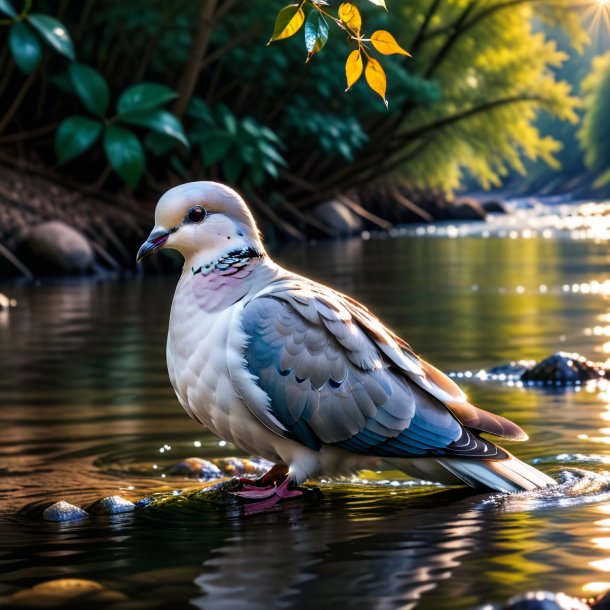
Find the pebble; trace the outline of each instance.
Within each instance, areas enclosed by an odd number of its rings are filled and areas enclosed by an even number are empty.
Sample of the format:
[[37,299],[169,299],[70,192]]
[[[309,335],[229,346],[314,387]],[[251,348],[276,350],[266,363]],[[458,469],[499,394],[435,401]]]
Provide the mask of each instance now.
[[216,465],[209,461],[198,457],[190,457],[174,465],[169,469],[168,474],[176,476],[182,476],[199,479],[207,481],[222,478],[223,472]]
[[95,502],[88,508],[88,513],[96,515],[115,515],[134,511],[136,507],[134,503],[118,495],[105,497]]
[[42,518],[47,521],[63,522],[88,518],[89,514],[86,511],[76,506],[64,501],[59,501],[46,508],[42,514]]

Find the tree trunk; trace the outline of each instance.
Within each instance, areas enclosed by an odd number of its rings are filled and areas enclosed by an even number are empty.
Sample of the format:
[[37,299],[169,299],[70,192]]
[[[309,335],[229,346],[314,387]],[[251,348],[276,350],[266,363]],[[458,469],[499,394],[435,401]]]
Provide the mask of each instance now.
[[209,43],[214,23],[214,14],[217,4],[217,0],[202,0],[200,13],[193,39],[188,59],[185,65],[178,84],[177,89],[179,96],[176,100],[172,108],[173,112],[178,118],[182,118],[190,101],[196,86],[199,75],[201,65]]

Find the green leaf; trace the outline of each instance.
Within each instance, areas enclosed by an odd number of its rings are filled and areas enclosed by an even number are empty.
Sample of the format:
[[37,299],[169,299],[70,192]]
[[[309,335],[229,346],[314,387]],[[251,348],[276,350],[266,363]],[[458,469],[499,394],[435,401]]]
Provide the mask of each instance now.
[[72,41],[66,29],[61,22],[47,15],[38,13],[31,13],[26,17],[29,22],[38,32],[48,44],[61,54],[73,61],[75,60],[75,55]]
[[141,83],[130,87],[121,94],[117,103],[117,112],[120,114],[132,111],[141,111],[153,109],[163,105],[179,96],[174,90],[164,85],[153,83]]
[[278,170],[276,166],[273,162],[268,159],[263,159],[262,165],[266,173],[270,175],[275,179],[279,179],[279,174]]
[[233,145],[233,141],[229,136],[221,134],[213,135],[203,140],[200,145],[200,151],[205,168],[211,166],[217,163],[225,157]]
[[9,0],[0,0],[0,12],[5,14],[14,19],[18,17],[17,13]]
[[209,108],[203,99],[199,97],[193,97],[187,108],[186,114],[190,117],[204,122],[210,125],[214,125],[214,119]]
[[10,27],[9,38],[9,44],[12,56],[19,69],[26,74],[30,74],[39,64],[42,54],[41,44],[32,29],[25,23],[21,21],[17,21]]
[[103,143],[106,156],[111,166],[121,178],[131,186],[135,187],[140,179],[145,169],[145,157],[143,149],[137,137],[130,131],[122,127],[116,125],[112,125],[105,130]]
[[328,39],[329,33],[329,28],[327,23],[322,14],[316,10],[312,10],[309,14],[306,20],[304,29],[305,43],[306,49],[308,53],[307,58],[308,62],[313,55],[320,51],[325,45]]
[[281,9],[278,14],[272,36],[268,44],[274,41],[284,39],[292,36],[297,33],[303,24],[305,17],[304,13],[299,4],[292,4]]
[[225,179],[231,183],[235,183],[242,171],[244,166],[244,162],[242,157],[238,151],[234,151],[229,156],[224,158],[222,162],[222,168]]
[[272,160],[276,163],[286,166],[287,164],[285,160],[278,152],[274,147],[263,141],[259,141],[257,146],[261,153],[267,158]]
[[69,72],[65,71],[49,77],[49,80],[63,92],[69,94],[76,95],[76,91]]
[[168,153],[175,145],[175,140],[161,133],[155,132],[149,132],[145,138],[145,145],[151,152],[157,156],[162,156]]
[[72,82],[78,96],[88,110],[92,113],[101,117],[104,117],[108,108],[109,100],[109,90],[104,78],[98,71],[91,67],[86,65],[74,62],[70,65],[69,70]]
[[118,115],[117,119],[123,122],[134,125],[145,127],[168,136],[181,143],[188,148],[190,147],[181,123],[177,117],[166,110],[158,109],[152,109],[139,112],[134,111]]
[[61,122],[55,134],[55,151],[60,164],[64,164],[83,153],[93,145],[98,138],[102,130],[103,125],[98,121],[84,116],[74,115]]

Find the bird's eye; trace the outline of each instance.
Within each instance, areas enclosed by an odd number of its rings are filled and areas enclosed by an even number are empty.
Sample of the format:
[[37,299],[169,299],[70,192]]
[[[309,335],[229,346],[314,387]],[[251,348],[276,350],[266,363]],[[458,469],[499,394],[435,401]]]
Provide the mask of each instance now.
[[193,206],[189,211],[187,215],[189,221],[197,223],[201,222],[206,216],[206,210],[201,206]]

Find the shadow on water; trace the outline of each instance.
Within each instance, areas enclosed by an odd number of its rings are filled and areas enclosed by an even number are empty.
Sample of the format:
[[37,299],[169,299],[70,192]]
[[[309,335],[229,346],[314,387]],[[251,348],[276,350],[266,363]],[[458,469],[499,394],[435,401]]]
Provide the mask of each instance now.
[[[54,578],[89,578],[123,594],[141,607],[262,608],[406,608],[463,610],[531,589],[563,590],[576,596],[610,584],[610,398],[607,391],[587,387],[554,393],[462,379],[472,402],[517,421],[531,435],[530,443],[509,445],[512,452],[560,479],[560,486],[549,492],[503,496],[396,481],[322,484],[323,499],[317,503],[294,501],[271,513],[244,518],[231,510],[206,506],[153,510],[61,524],[46,522],[17,514],[25,505],[64,500],[83,506],[104,495],[118,494],[134,499],[156,492],[201,484],[168,474],[171,465],[188,457],[212,458],[239,455],[198,428],[178,407],[165,373],[164,344],[173,278],[113,282],[68,282],[2,288],[19,302],[0,322],[0,597]],[[330,283],[362,300],[430,361],[448,370],[475,370],[523,358],[541,358],[564,347],[601,360],[610,353],[608,295],[563,289],[609,279],[607,244],[588,241],[536,239],[412,238],[320,244],[316,249],[296,247],[279,255],[291,267]]]

